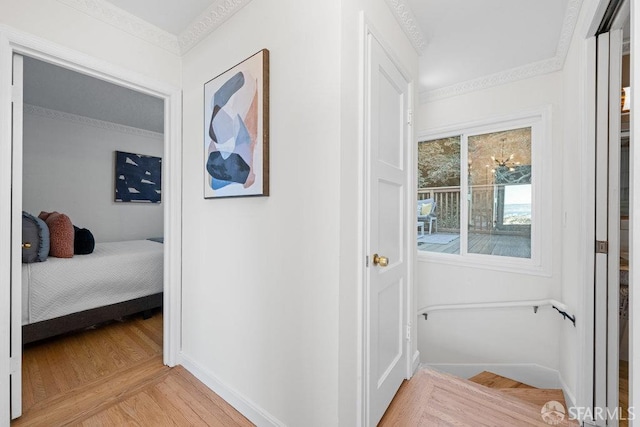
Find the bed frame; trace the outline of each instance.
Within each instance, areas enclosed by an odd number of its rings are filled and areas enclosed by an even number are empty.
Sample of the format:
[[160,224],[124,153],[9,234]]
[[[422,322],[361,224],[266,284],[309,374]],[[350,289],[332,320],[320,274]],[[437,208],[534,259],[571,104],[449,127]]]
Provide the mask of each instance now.
[[125,316],[143,312],[145,318],[151,317],[151,310],[163,306],[163,293],[161,292],[152,295],[79,312],[51,319],[30,324],[23,325],[22,330],[22,337],[23,345],[55,336],[89,327],[104,322],[117,319]]

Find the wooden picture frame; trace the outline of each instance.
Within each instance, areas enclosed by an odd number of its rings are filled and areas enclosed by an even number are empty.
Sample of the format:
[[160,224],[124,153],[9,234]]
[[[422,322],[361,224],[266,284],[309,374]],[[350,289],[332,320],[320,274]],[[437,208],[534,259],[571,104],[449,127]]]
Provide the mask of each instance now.
[[204,199],[214,198],[260,196],[269,196],[269,50],[263,49],[245,60],[204,84],[204,145],[203,149]]

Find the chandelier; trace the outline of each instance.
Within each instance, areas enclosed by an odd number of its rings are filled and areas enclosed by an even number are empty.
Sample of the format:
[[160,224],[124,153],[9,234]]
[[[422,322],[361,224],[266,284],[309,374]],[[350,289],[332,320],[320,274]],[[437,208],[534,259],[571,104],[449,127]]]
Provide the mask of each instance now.
[[502,139],[501,149],[501,153],[500,157],[491,156],[492,161],[495,162],[498,167],[504,167],[509,169],[509,171],[515,171],[515,166],[519,166],[521,162],[512,162],[516,154],[512,153],[505,157],[504,151],[504,147],[505,139]]

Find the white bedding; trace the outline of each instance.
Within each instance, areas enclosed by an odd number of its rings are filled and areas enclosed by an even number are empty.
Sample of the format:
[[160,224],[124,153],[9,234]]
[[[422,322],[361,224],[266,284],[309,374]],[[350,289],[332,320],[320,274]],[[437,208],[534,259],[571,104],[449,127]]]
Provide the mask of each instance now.
[[49,257],[45,262],[39,263],[23,264],[22,269],[23,299],[23,324],[33,323],[81,311],[162,292],[163,288],[163,244],[145,240],[97,243],[94,252],[88,255],[77,255],[69,259]]

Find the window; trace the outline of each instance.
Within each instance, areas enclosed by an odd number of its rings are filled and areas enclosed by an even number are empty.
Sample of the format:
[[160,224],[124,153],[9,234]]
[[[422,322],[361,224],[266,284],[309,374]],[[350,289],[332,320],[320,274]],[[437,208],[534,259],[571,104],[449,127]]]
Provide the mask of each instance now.
[[545,124],[545,112],[531,116],[459,128],[449,132],[423,136],[418,143],[417,243],[419,252],[426,258],[468,263],[486,264],[491,268],[498,266],[540,270],[547,265],[541,250],[548,239],[540,233],[542,222],[549,219],[547,201],[540,199],[539,194],[551,194],[549,186],[550,160],[545,164],[535,160],[540,159],[548,140]]

